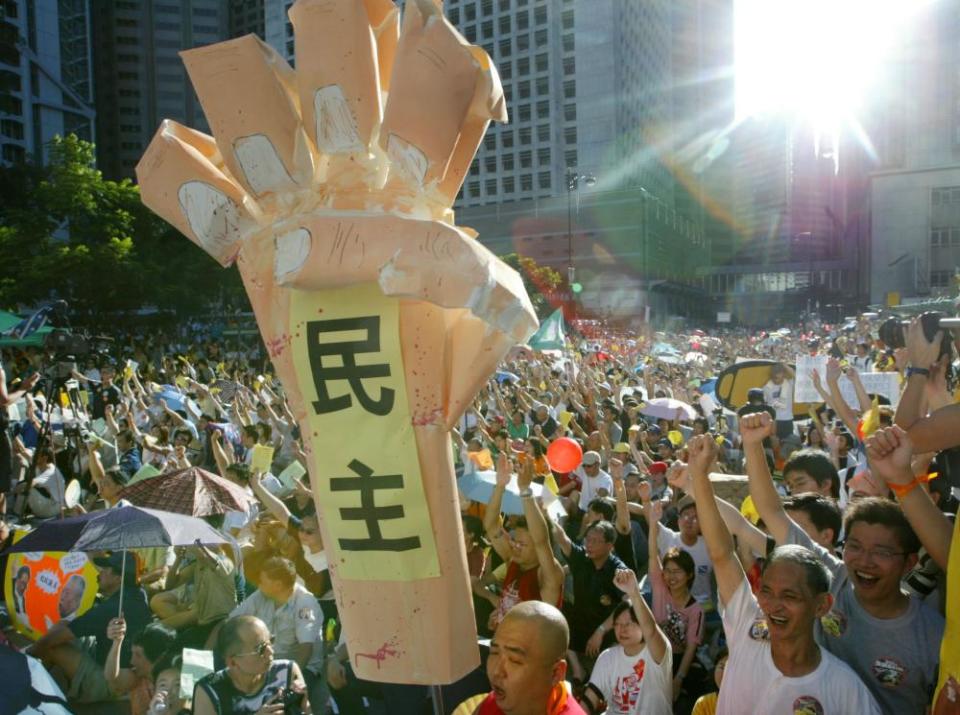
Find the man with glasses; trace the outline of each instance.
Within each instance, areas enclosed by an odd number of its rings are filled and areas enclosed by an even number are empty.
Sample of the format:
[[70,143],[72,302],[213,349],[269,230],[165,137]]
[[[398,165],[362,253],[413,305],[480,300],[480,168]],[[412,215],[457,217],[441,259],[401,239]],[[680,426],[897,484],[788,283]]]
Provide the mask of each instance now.
[[295,661],[304,675],[311,691],[319,698],[324,693],[323,672],[323,641],[322,637],[323,615],[316,597],[297,582],[295,566],[288,560],[280,557],[273,557],[263,562],[258,589],[231,612],[231,619],[240,616],[253,616],[266,624],[274,641],[274,650],[278,657]]
[[244,615],[229,619],[217,635],[216,655],[224,661],[225,667],[201,679],[194,689],[193,715],[279,715],[287,713],[312,713],[302,673],[296,662],[282,659],[275,660],[271,634],[264,622],[254,616]]
[[844,530],[847,536],[842,561],[811,538],[785,511],[774,486],[762,450],[762,440],[771,433],[772,422],[767,415],[752,415],[741,420],[741,432],[745,447],[751,494],[760,516],[779,545],[797,544],[813,551],[832,574],[833,608],[819,621],[818,638],[827,649],[850,665],[862,679],[885,712],[896,713],[925,712],[936,683],[939,650],[945,621],[937,612],[903,591],[901,581],[917,562],[918,539],[898,504],[881,498],[866,498],[853,503],[845,513]]
[[709,605],[713,603],[712,592],[713,566],[709,556],[706,544],[701,534],[696,503],[690,494],[682,498],[678,504],[678,531],[674,531],[660,523],[658,535],[658,549],[661,557],[672,548],[678,548],[690,554],[696,566],[696,573],[690,594],[702,605]]
[[[755,597],[736,553],[733,539],[725,524],[709,476],[719,448],[709,435],[699,435],[688,444],[693,490],[701,509],[705,538],[715,565],[722,619],[730,655],[724,674],[716,711],[720,715],[747,715],[751,713],[841,713],[879,715],[879,706],[852,669],[817,643],[815,625],[828,611],[833,601],[830,591],[831,577],[827,565],[812,550],[794,545],[779,546],[771,553],[764,568],[760,588]],[[887,712],[923,712],[915,708]]]
[[561,552],[568,563],[573,582],[574,606],[565,612],[570,626],[570,648],[575,657],[571,658],[575,679],[583,678],[583,668],[576,654],[586,654],[591,660],[599,654],[606,634],[613,629],[613,610],[623,596],[613,580],[618,571],[628,568],[613,552],[617,536],[616,528],[608,521],[599,521],[592,524],[587,530],[582,544],[572,542],[560,528],[554,529]]

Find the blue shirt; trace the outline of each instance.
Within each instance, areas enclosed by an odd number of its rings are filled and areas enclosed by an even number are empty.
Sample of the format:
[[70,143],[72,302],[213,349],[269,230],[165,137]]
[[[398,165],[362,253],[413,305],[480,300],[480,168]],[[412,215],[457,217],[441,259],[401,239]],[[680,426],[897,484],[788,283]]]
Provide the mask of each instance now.
[[142,465],[139,448],[135,447],[128,450],[121,455],[118,464],[119,468],[125,475],[127,480],[131,479],[136,472],[140,469]]

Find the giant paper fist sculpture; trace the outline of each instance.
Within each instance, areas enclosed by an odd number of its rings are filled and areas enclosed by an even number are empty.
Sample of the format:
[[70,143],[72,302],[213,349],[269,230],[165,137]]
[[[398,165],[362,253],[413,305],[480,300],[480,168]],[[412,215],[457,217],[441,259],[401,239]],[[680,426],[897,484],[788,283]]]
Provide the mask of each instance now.
[[299,0],[289,12],[297,36],[296,71],[254,35],[183,52],[182,56],[213,132],[214,138],[165,120],[137,168],[143,201],[225,266],[237,262],[263,337],[292,404],[308,448],[311,480],[352,663],[359,677],[388,682],[441,683],[456,680],[479,663],[448,432],[511,345],[528,338],[537,321],[519,276],[453,223],[451,205],[490,120],[506,120],[502,87],[487,54],[463,40],[432,0],[407,0],[401,33],[398,10],[390,0]]

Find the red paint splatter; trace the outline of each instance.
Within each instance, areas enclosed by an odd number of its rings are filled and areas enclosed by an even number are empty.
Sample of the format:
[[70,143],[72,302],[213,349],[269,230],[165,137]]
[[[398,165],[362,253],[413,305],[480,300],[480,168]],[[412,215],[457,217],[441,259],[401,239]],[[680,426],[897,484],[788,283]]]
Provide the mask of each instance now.
[[280,356],[286,348],[292,342],[292,338],[288,334],[283,334],[266,342],[266,346],[271,357],[273,358]]
[[413,426],[425,426],[433,424],[441,424],[442,422],[443,413],[442,408],[434,408],[433,410],[425,411],[421,413],[414,413],[411,417],[411,422]]
[[388,657],[396,657],[401,654],[396,650],[397,646],[395,638],[390,641],[386,642],[373,654],[359,653],[355,654],[355,668],[359,668],[359,659],[362,658],[373,660],[377,663],[377,670],[380,670],[380,664]]

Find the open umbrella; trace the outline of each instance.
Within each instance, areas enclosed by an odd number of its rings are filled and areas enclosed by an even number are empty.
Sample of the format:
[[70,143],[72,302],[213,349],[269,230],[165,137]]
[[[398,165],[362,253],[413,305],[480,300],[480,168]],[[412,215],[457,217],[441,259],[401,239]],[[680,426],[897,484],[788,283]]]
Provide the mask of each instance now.
[[[195,517],[120,503],[115,507],[68,518],[43,522],[34,530],[7,549],[6,553],[57,551],[125,551],[129,549],[169,546],[210,545],[228,543],[228,539],[204,521]],[[124,557],[120,583],[124,583],[126,562]],[[120,590],[120,605],[122,613],[122,589]]]
[[241,487],[219,476],[197,467],[191,467],[163,474],[132,484],[121,491],[120,497],[137,506],[199,517],[226,513],[232,511],[246,511],[250,505],[256,503],[256,499]]
[[182,411],[192,415],[196,418],[200,416],[201,412],[199,407],[196,403],[181,392],[176,386],[170,385],[162,385],[161,391],[154,393],[155,404],[159,404],[160,400],[164,400],[169,408],[175,411]]
[[672,398],[656,398],[647,402],[641,410],[641,414],[660,419],[672,420],[677,418],[679,409],[681,419],[693,420],[697,415],[696,410],[691,406],[683,401]]
[[663,342],[659,342],[654,344],[651,350],[651,355],[656,356],[674,356],[678,357],[680,354],[678,349],[667,343]]
[[[468,472],[458,479],[458,487],[464,496],[473,501],[486,504],[490,502],[496,482],[496,472],[492,470]],[[513,515],[520,515],[524,513],[516,476],[514,475],[504,493],[501,505],[501,511],[506,514]],[[548,513],[555,513],[558,518],[564,514],[563,508],[556,496],[548,489],[537,483],[532,483],[531,489],[535,498],[542,498]]]

